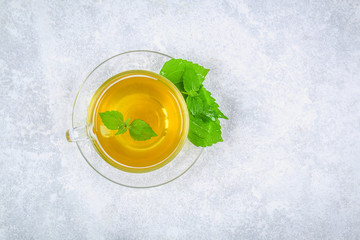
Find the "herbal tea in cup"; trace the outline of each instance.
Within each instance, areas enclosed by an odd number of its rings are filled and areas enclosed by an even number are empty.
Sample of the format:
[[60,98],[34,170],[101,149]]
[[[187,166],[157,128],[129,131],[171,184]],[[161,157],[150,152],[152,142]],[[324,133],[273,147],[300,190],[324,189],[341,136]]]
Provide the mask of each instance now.
[[121,73],[110,78],[100,86],[92,98],[88,109],[87,120],[87,124],[93,138],[92,142],[97,151],[104,160],[118,169],[130,172],[148,172],[154,170],[163,166],[173,159],[181,149],[187,137],[189,122],[186,104],[181,94],[176,87],[168,80],[162,76],[152,72],[143,70],[133,70]]

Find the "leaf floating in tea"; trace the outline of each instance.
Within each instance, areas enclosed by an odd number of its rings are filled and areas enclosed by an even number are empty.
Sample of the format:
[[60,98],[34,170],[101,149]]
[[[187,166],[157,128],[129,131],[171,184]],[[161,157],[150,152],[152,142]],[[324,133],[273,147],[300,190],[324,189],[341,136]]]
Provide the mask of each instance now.
[[134,140],[138,141],[142,141],[150,139],[152,137],[157,136],[157,135],[152,129],[145,121],[137,119],[136,119],[132,121],[132,123],[128,126],[130,135]]
[[123,116],[120,112],[116,111],[105,111],[107,112],[99,113],[99,114],[104,124],[108,129],[113,130],[117,130],[123,123]]
[[119,130],[114,134],[117,135],[123,134],[129,129],[130,136],[135,140],[138,141],[144,141],[156,136],[158,135],[152,130],[152,129],[149,124],[142,120],[138,119],[133,120],[129,125],[130,119],[129,117],[124,123],[123,119],[123,115],[120,112],[116,111],[105,111],[107,112],[99,113],[99,114],[106,128],[110,129],[111,130]]
[[124,122],[126,123],[124,123],[126,127],[130,125],[129,124],[130,118],[129,118]]
[[221,127],[219,118],[228,119],[219,109],[219,105],[215,101],[210,92],[206,90],[202,84],[209,70],[199,65],[186,60],[178,59],[172,59],[165,63],[160,72],[160,74],[172,81],[182,94],[186,102],[189,112],[190,124],[188,138],[194,145],[203,147],[210,146],[215,143],[223,141],[221,134]]
[[126,126],[124,125],[126,124],[121,124],[123,125],[119,126],[118,131],[115,135],[119,135],[125,133],[127,130]]

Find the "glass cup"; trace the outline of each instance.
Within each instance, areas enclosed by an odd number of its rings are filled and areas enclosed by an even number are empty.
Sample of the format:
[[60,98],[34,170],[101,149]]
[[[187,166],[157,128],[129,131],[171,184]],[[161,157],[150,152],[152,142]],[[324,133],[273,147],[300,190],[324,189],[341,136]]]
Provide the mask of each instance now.
[[[66,132],[67,141],[75,142],[84,158],[93,169],[102,176],[111,181],[120,185],[136,188],[146,188],[159,186],[172,181],[179,177],[192,167],[203,151],[204,148],[196,147],[190,143],[187,139],[176,155],[164,165],[157,169],[149,172],[130,172],[124,171],[111,165],[100,156],[93,144],[94,136],[92,132],[92,128],[87,122],[88,108],[94,94],[103,83],[112,77],[123,72],[133,70],[145,70],[156,73],[159,73],[165,62],[172,58],[164,54],[153,51],[138,50],[121,53],[106,60],[97,66],[87,77],[80,88],[76,97],[73,108],[72,121],[72,128]],[[184,109],[186,116],[188,120],[186,105]],[[169,81],[169,87],[172,83]]]

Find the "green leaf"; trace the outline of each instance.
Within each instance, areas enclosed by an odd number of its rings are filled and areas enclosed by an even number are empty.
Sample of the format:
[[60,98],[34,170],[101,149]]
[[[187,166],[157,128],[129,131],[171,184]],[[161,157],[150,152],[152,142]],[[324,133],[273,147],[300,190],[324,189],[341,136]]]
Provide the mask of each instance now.
[[183,82],[183,76],[186,67],[190,67],[194,69],[199,79],[199,80],[201,84],[204,80],[209,70],[209,69],[204,68],[204,67],[190,61],[185,60],[181,59],[172,59],[168,61],[164,64],[164,65],[160,71],[160,75],[164,76],[165,77],[175,84],[178,83]]
[[212,96],[211,98],[211,93],[208,91],[203,87],[202,87],[199,92],[199,97],[202,99],[204,104],[204,108],[203,115],[209,118],[214,121],[217,118],[221,118],[228,119],[219,109],[219,105],[216,103],[214,98]]
[[175,84],[181,82],[182,82],[182,78],[185,68],[187,61],[180,59],[172,59],[168,61],[167,61],[164,65],[160,71],[160,75],[164,76],[166,78]]
[[127,130],[127,126],[126,128],[125,124],[123,124],[118,128],[118,132],[114,135],[119,135],[125,133]]
[[210,146],[215,143],[222,141],[221,132],[221,128],[219,118],[229,119],[219,110],[219,106],[215,101],[210,92],[205,89],[202,84],[209,70],[199,65],[185,60],[177,59],[173,59],[164,64],[160,74],[166,77],[175,84],[182,94],[187,104],[187,107],[189,111],[190,124],[188,138],[194,145],[203,147]]
[[136,119],[132,121],[132,123],[128,126],[130,135],[134,140],[139,141],[144,141],[149,139],[152,137],[157,136],[157,135],[152,129],[145,121],[137,119]]
[[129,125],[130,118],[129,118],[124,122],[126,123],[124,123],[127,128]]
[[198,96],[188,96],[186,100],[187,107],[191,114],[195,115],[200,114],[203,110],[203,104],[202,99]]
[[174,84],[178,89],[180,92],[181,92],[185,91],[184,87],[183,82],[179,82],[175,84]]
[[200,118],[197,118],[191,114],[189,114],[190,121],[190,125],[189,129],[188,138],[195,146],[199,146],[203,147],[210,146],[218,142],[222,142],[223,140],[221,136],[221,129],[220,122],[217,118],[215,121],[204,120]]
[[187,62],[190,63],[193,67],[197,74],[199,79],[200,79],[201,83],[204,81],[206,76],[209,71],[209,69],[207,69],[202,66],[195,63],[193,63],[189,61]]
[[189,65],[186,66],[183,76],[183,81],[184,87],[187,92],[192,95],[199,90],[202,84],[202,82],[198,76],[198,75],[194,69],[193,66]]
[[123,116],[120,112],[116,111],[105,111],[107,112],[99,113],[99,114],[102,120],[102,121],[107,128],[111,130],[117,130],[123,123]]

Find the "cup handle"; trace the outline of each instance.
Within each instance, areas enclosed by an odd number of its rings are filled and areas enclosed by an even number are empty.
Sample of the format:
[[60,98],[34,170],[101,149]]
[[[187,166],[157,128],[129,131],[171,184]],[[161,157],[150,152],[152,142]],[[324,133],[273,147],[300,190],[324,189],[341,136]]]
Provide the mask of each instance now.
[[87,140],[89,139],[88,128],[89,127],[85,126],[83,127],[78,127],[70,129],[66,131],[66,139],[70,142],[74,142]]

